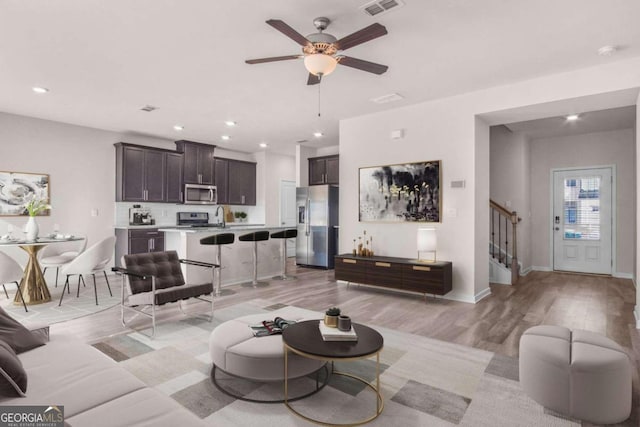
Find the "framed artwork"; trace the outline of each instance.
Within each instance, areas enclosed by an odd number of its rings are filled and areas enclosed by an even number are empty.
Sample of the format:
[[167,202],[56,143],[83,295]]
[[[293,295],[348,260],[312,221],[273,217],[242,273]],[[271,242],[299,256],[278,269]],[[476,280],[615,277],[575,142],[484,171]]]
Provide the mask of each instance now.
[[[28,214],[24,204],[35,197],[48,203],[50,195],[49,192],[50,186],[48,174],[39,174],[29,173],[0,171],[0,216],[27,216]],[[46,209],[39,215],[49,215],[50,210]]]
[[364,222],[440,222],[442,205],[440,188],[441,174],[441,160],[402,164],[359,168],[359,221]]

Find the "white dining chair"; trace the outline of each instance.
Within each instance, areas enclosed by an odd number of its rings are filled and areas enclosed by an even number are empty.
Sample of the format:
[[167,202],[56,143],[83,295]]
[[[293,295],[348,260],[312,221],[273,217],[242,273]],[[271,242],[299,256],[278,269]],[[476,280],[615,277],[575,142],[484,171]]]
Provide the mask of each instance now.
[[[70,278],[73,276],[78,276],[78,283],[77,298],[79,295],[80,281],[84,282],[84,276],[93,275],[94,290],[96,305],[98,305],[97,288],[95,274],[102,272],[106,275],[106,269],[113,258],[116,238],[113,235],[95,244],[87,249],[70,262],[62,267],[60,271],[63,276],[66,276],[64,287],[61,294],[59,305],[60,306],[64,297],[65,289],[68,291],[70,287]],[[111,296],[113,296],[108,280],[107,285]]]
[[9,298],[9,296],[5,285],[11,283],[15,283],[17,287],[17,291],[20,296],[23,305],[26,312],[28,312],[27,306],[26,306],[20,286],[20,282],[23,275],[23,271],[20,265],[11,257],[3,252],[0,252],[0,284],[2,284],[6,297]]
[[58,282],[58,277],[60,268],[69,263],[85,250],[87,243],[87,239],[83,238],[82,240],[66,243],[62,242],[60,243],[50,244],[46,246],[38,253],[39,257],[39,262],[43,270],[43,274],[46,273],[47,268],[56,268],[56,276],[55,285],[57,288]]

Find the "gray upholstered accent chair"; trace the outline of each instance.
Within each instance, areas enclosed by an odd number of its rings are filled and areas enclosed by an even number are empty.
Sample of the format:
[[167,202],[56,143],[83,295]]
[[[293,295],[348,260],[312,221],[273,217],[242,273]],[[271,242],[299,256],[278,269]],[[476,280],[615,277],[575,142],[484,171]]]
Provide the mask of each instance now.
[[[211,313],[210,320],[212,320],[214,304],[213,295],[213,281],[200,284],[186,284],[182,272],[182,265],[186,264],[209,268],[214,272],[220,265],[196,261],[180,259],[175,251],[165,251],[128,255],[124,255],[122,259],[124,268],[114,266],[113,271],[122,275],[123,281],[121,303],[121,319],[123,326],[127,326],[125,320],[124,310],[133,310],[136,314],[141,314],[151,318],[152,324],[152,332],[149,337],[154,337],[156,332],[156,307],[167,303],[178,302],[182,311],[181,301],[192,297],[211,304]],[[209,301],[202,296],[211,294]]]

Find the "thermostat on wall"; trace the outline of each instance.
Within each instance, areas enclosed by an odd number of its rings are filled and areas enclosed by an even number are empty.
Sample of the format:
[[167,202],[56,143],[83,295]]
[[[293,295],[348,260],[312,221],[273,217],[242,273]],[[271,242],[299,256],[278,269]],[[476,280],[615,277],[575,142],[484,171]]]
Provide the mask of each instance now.
[[465,180],[454,180],[456,181],[451,181],[451,188],[465,188]]

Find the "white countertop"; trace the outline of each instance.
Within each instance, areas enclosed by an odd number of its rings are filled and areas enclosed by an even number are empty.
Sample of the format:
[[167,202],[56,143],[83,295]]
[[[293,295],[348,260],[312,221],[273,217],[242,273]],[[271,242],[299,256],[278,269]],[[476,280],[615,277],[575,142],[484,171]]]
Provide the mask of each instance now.
[[214,227],[180,228],[173,226],[159,227],[159,231],[166,232],[174,232],[197,233],[205,232],[209,234],[214,233],[254,230],[283,230],[293,227],[270,226],[266,226],[262,224],[236,224],[234,225],[228,225],[224,228],[220,227]]
[[254,228],[293,228],[291,227],[267,227],[263,224],[237,223],[227,223],[225,228],[216,227],[206,228],[196,228],[178,227],[173,224],[136,225],[117,225],[113,227],[116,229],[161,229],[158,231],[193,231],[204,230],[208,231],[215,230],[236,230]]

